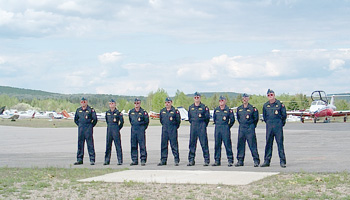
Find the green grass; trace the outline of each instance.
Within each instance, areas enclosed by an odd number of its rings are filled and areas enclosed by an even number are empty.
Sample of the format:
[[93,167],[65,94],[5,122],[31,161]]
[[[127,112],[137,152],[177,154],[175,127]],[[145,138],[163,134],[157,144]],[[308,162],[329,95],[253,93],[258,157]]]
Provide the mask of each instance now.
[[327,173],[284,173],[269,177],[247,185],[238,186],[216,185],[167,184],[147,183],[142,183],[131,181],[125,181],[121,183],[89,182],[79,182],[78,180],[114,172],[119,170],[109,168],[105,169],[69,168],[12,168],[4,167],[0,169],[0,199],[141,199],[229,199],[350,199],[350,179],[349,172]]

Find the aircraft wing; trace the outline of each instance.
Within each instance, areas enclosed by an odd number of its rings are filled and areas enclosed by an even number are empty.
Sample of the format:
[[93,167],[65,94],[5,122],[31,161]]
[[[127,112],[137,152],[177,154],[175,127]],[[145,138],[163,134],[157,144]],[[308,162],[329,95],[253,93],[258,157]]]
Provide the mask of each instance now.
[[339,111],[334,111],[333,113],[333,117],[337,117],[342,116],[350,115],[350,110],[343,110]]
[[287,111],[287,115],[300,116],[312,116],[312,114],[308,111]]

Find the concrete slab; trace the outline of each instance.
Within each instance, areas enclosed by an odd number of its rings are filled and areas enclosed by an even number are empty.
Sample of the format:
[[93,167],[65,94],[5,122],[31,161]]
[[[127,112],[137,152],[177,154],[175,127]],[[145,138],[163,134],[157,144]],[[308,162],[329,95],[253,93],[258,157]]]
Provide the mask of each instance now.
[[121,183],[125,181],[130,181],[148,183],[185,184],[212,184],[235,185],[246,185],[264,178],[270,176],[278,174],[278,172],[257,172],[235,171],[219,171],[181,170],[127,170],[94,177],[80,180],[78,181],[85,182],[99,181],[106,182],[117,182]]

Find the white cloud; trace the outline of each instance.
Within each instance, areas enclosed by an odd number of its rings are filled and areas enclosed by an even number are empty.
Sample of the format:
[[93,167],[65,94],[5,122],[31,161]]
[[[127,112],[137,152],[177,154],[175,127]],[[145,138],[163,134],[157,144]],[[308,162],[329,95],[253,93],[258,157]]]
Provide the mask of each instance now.
[[105,53],[101,55],[98,56],[100,62],[104,64],[110,63],[114,63],[120,60],[121,60],[122,56],[122,54],[118,52],[112,52],[110,53]]
[[336,70],[342,69],[345,64],[345,61],[340,59],[333,59],[331,60],[330,61],[329,70],[333,71]]
[[96,87],[96,93],[101,94],[112,94],[125,95],[146,96],[149,92],[154,91],[156,91],[160,86],[160,81],[155,79],[145,80],[127,80],[123,79],[122,82],[110,81],[110,83]]
[[5,63],[6,62],[5,58],[0,56],[0,65]]
[[0,25],[9,24],[14,16],[14,13],[5,11],[5,10],[0,9]]

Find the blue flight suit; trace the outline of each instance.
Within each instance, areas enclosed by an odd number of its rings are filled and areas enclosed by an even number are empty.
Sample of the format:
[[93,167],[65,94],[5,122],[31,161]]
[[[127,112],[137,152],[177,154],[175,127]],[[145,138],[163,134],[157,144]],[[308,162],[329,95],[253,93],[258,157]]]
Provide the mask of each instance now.
[[214,157],[215,159],[215,163],[220,164],[221,162],[221,150],[222,144],[223,142],[226,149],[226,153],[228,161],[228,163],[233,163],[233,154],[232,149],[231,134],[230,129],[233,125],[235,121],[234,115],[232,110],[226,105],[225,105],[224,109],[221,109],[219,105],[214,111],[213,118],[215,125],[215,153]]
[[116,150],[117,155],[118,163],[121,164],[123,163],[123,159],[121,141],[120,131],[122,128],[124,123],[123,114],[116,109],[113,111],[110,110],[106,111],[105,117],[107,125],[106,144],[105,161],[106,165],[110,163],[111,154],[111,150],[113,139]]
[[242,105],[237,108],[237,120],[239,123],[238,137],[237,152],[237,158],[238,162],[243,164],[245,156],[245,151],[246,141],[247,141],[255,164],[259,165],[260,161],[258,152],[257,147],[257,141],[256,136],[255,129],[259,120],[259,114],[257,109],[250,104],[248,103],[247,107],[245,109],[244,105]]
[[138,145],[140,148],[140,156],[141,162],[146,162],[147,160],[146,141],[145,132],[148,127],[149,123],[149,116],[147,112],[143,109],[141,107],[139,111],[136,111],[135,108],[134,108],[129,111],[129,119],[131,126],[131,158],[133,162],[134,163],[138,163]]
[[278,151],[281,165],[282,164],[286,164],[286,159],[284,149],[283,140],[284,142],[283,131],[283,127],[285,124],[287,115],[285,106],[278,100],[277,99],[274,103],[270,104],[269,101],[264,104],[263,109],[263,117],[266,124],[266,140],[265,153],[264,162],[266,163],[270,163],[272,155],[273,140],[275,139],[277,143]]
[[190,126],[190,134],[189,149],[189,153],[188,158],[189,162],[194,162],[195,160],[195,156],[198,137],[202,148],[205,163],[209,163],[210,162],[210,158],[208,145],[207,128],[208,122],[209,124],[210,116],[209,109],[204,104],[200,103],[199,106],[195,106],[195,104],[193,104],[189,107],[188,116],[189,121],[191,125]]
[[171,109],[169,111],[165,108],[163,108],[160,112],[160,122],[162,125],[161,147],[161,162],[165,163],[167,162],[168,154],[168,143],[170,140],[170,144],[174,158],[175,163],[179,163],[180,159],[179,160],[178,139],[178,129],[180,125],[181,121],[181,119],[179,111],[172,106],[171,105]]
[[81,107],[77,109],[75,114],[74,121],[77,124],[78,128],[78,146],[77,157],[77,161],[83,161],[84,153],[84,145],[86,139],[86,141],[90,159],[90,162],[95,162],[95,153],[93,135],[93,128],[97,123],[97,118],[95,110],[92,107],[88,106],[87,107],[84,111]]

